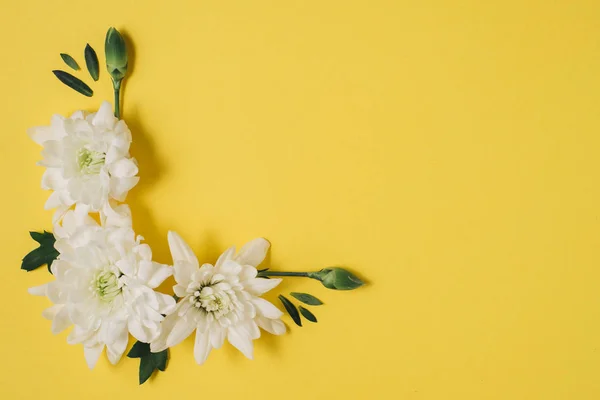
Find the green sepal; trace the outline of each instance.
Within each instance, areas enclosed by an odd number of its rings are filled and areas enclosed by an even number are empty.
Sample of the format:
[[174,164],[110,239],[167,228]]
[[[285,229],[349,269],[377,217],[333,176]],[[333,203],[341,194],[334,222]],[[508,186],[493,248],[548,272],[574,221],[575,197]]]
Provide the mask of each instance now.
[[93,97],[93,90],[89,86],[79,79],[68,73],[64,71],[60,70],[53,70],[54,75],[63,83],[74,90],[88,97]]
[[298,300],[306,304],[314,306],[322,305],[324,303],[321,301],[317,298],[311,295],[306,293],[301,293],[293,292],[289,294]]
[[121,34],[112,26],[107,32],[105,40],[105,54],[107,70],[114,82],[115,88],[120,86],[120,82],[126,75],[128,64],[128,59],[125,41]]
[[65,63],[66,64],[74,70],[80,70],[80,68],[78,64],[73,57],[68,54],[64,53],[60,53],[60,55],[62,59]]
[[21,270],[32,271],[44,265],[48,265],[48,270],[51,274],[51,267],[52,263],[59,256],[59,252],[54,247],[55,239],[52,233],[44,231],[43,233],[39,232],[35,232],[31,231],[30,235],[39,245],[39,247],[31,251],[22,260]]
[[267,276],[261,276],[260,274],[261,272],[265,272],[269,270],[269,268],[266,268],[262,269],[258,269],[257,272],[257,277],[260,278],[267,279],[271,279]]
[[284,306],[286,310],[292,319],[298,326],[302,326],[302,322],[301,321],[300,316],[296,307],[291,301],[282,295],[279,295],[278,297]]
[[127,355],[130,358],[140,358],[139,377],[139,383],[140,385],[146,382],[151,377],[155,370],[165,371],[168,358],[168,349],[157,353],[150,352],[150,344],[137,341]]
[[300,313],[308,320],[314,323],[318,322],[317,321],[317,319],[313,313],[312,313],[307,309],[302,306],[299,306]]
[[84,55],[87,68],[90,75],[94,81],[98,81],[99,77],[99,61],[96,53],[94,49],[88,44],[86,44]]

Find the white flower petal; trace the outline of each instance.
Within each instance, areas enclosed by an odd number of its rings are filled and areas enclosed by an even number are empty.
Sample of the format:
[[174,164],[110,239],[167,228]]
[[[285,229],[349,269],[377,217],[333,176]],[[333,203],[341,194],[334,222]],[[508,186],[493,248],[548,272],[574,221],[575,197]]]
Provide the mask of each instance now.
[[49,210],[55,208],[57,208],[64,204],[61,197],[60,192],[53,192],[49,197],[45,204],[44,203],[44,208],[45,210]]
[[[198,267],[186,261],[175,261],[173,267],[174,273],[174,277],[177,283],[184,288],[184,291],[191,281],[193,275],[198,271]],[[184,293],[180,298],[185,295]]]
[[71,116],[70,119],[85,119],[87,113],[82,110],[77,110],[79,111],[75,111]]
[[233,258],[235,254],[235,246],[233,246],[228,249],[222,254],[220,256],[217,261],[215,265],[215,268],[220,268],[221,266],[225,261],[233,259]]
[[187,287],[180,284],[176,284],[173,288],[175,295],[176,295],[181,298],[185,297],[187,294]]
[[178,261],[184,261],[191,264],[196,267],[199,267],[199,263],[197,258],[192,250],[188,244],[182,239],[180,235],[173,231],[168,231],[168,240],[169,246],[174,263]]
[[269,242],[263,238],[258,238],[249,242],[241,248],[238,254],[236,255],[235,260],[239,263],[243,265],[249,265],[255,267],[257,267],[264,259],[270,246]]
[[273,279],[255,278],[244,282],[245,289],[255,296],[259,296],[267,292],[277,286],[283,279]]
[[113,177],[110,180],[110,196],[115,199],[119,201],[125,201],[128,191],[132,189],[139,181],[140,177],[127,177],[123,178]]
[[242,329],[235,327],[230,327],[228,330],[227,337],[228,341],[248,358],[253,360],[253,343],[247,333]]
[[261,314],[267,318],[272,319],[280,319],[283,314],[278,308],[271,303],[262,298],[256,297],[251,300],[257,308]]
[[45,319],[49,320],[53,320],[55,316],[64,306],[65,305],[60,304],[56,304],[42,311],[42,315]]
[[107,345],[107,355],[110,363],[114,365],[118,363],[125,351],[128,343],[128,334],[127,329],[122,329],[116,338],[116,340],[112,343]]
[[157,310],[160,314],[167,315],[174,311],[176,307],[176,303],[175,299],[171,296],[163,293],[155,292],[156,298],[157,296],[158,308]]
[[159,332],[158,328],[150,327],[148,323],[144,324],[136,318],[129,318],[127,326],[129,331],[133,337],[142,342],[147,343],[152,341],[158,336]]
[[43,285],[32,287],[28,289],[28,293],[32,294],[30,295],[41,296],[46,296],[48,284],[43,284]]
[[143,282],[150,288],[155,288],[164,282],[164,280],[173,274],[173,268],[166,265],[150,261],[143,261],[139,263],[138,278]]
[[268,332],[275,335],[281,335],[285,333],[286,329],[285,324],[281,320],[277,319],[269,319],[262,316],[258,316],[255,320],[259,327]]
[[159,352],[164,350],[168,347],[167,344],[167,339],[180,317],[177,314],[178,309],[180,308],[184,301],[180,301],[177,305],[172,313],[166,316],[161,325],[161,331],[159,336],[154,340],[150,344],[151,352]]
[[223,345],[226,335],[226,330],[221,328],[222,327],[216,327],[209,329],[211,346],[216,349],[218,349]]
[[203,333],[197,330],[195,338],[194,351],[194,356],[195,360],[198,365],[202,365],[206,360],[211,350],[211,346],[209,340],[209,336],[208,332]]
[[43,160],[38,163],[39,165],[44,166],[50,168],[54,167],[59,168],[61,167],[63,162],[62,157],[63,156],[62,147],[59,141],[55,140],[49,140],[44,143],[44,147],[42,151]]
[[93,369],[97,362],[101,354],[104,347],[104,345],[102,344],[98,344],[90,347],[84,346],[84,354],[87,364],[90,369]]
[[117,161],[109,165],[109,171],[111,175],[119,178],[134,177],[138,172],[138,167],[134,158],[122,158]]
[[256,277],[258,272],[256,268],[251,266],[245,265],[243,267],[239,277],[240,281],[247,281],[252,279]]
[[53,319],[52,327],[51,330],[53,334],[57,334],[69,327],[72,323],[69,316],[68,308],[63,306],[56,314]]
[[33,140],[38,144],[43,145],[46,141],[51,140],[56,140],[58,139],[53,133],[52,129],[48,126],[40,126],[38,127],[34,127],[27,129],[27,133],[31,138]]
[[242,268],[243,267],[236,262],[232,260],[227,260],[222,263],[219,269],[215,268],[216,272],[214,273],[218,273],[223,275],[236,276],[241,272]]
[[261,334],[259,329],[255,321],[253,320],[249,320],[242,323],[241,323],[237,325],[238,331],[242,331],[246,333],[246,336],[253,340],[255,340],[259,338]]
[[172,330],[168,335],[166,342],[167,347],[172,347],[178,344],[187,338],[196,329],[196,325],[193,319],[189,318],[181,317],[175,323]]
[[42,181],[41,185],[42,189],[47,190],[59,190],[64,189],[67,185],[67,181],[63,177],[60,168],[47,168],[42,177]]
[[130,207],[126,204],[117,204],[113,200],[107,202],[103,208],[100,213],[100,219],[103,226],[110,227],[132,227],[132,217]]
[[107,129],[112,129],[117,121],[117,120],[113,113],[112,105],[108,102],[104,101],[101,105],[97,113],[93,116],[92,123],[95,126]]

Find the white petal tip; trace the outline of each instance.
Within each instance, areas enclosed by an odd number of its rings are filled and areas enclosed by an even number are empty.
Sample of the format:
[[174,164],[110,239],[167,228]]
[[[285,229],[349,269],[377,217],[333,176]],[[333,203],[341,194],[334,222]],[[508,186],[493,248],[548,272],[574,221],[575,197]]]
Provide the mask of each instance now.
[[28,289],[28,293],[32,295],[39,296],[45,296],[46,294],[46,285],[42,285],[40,286],[32,287]]

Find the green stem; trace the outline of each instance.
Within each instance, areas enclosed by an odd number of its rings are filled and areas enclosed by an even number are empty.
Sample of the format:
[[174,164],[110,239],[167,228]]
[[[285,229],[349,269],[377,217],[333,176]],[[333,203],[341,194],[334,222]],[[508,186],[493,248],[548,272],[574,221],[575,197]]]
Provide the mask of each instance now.
[[291,272],[275,271],[271,271],[265,270],[267,271],[260,271],[257,276],[259,277],[280,276],[301,277],[307,277],[315,279],[309,272]]
[[114,88],[114,110],[115,108],[114,114],[117,119],[120,119],[121,110],[120,107],[120,86]]

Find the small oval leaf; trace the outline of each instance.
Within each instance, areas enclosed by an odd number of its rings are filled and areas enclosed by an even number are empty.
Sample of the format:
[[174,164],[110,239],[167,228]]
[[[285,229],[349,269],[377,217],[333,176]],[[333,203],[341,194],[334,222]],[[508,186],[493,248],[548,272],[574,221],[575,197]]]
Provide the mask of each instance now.
[[282,295],[278,296],[284,306],[286,310],[293,320],[298,326],[302,326],[302,322],[301,321],[300,316],[296,307],[292,302]]
[[308,320],[314,323],[316,323],[317,322],[317,318],[307,309],[301,306],[299,306],[300,313]]
[[317,298],[311,295],[306,293],[302,293],[292,292],[291,295],[292,296],[298,300],[306,304],[314,306],[322,305],[324,303],[321,301]]
[[75,70],[80,70],[80,68],[78,64],[74,59],[73,57],[68,54],[64,53],[60,53],[60,55],[64,62],[70,67]]
[[93,91],[89,86],[79,79],[68,73],[64,71],[57,70],[52,71],[57,78],[63,83],[78,92],[88,97],[93,97]]
[[94,49],[88,44],[86,44],[84,55],[87,68],[90,75],[94,81],[98,81],[99,77],[99,63],[97,55]]

